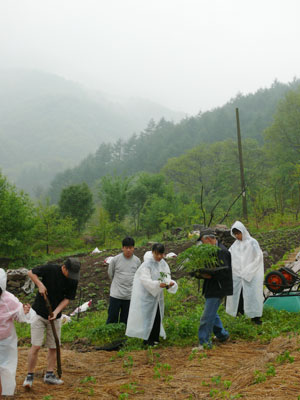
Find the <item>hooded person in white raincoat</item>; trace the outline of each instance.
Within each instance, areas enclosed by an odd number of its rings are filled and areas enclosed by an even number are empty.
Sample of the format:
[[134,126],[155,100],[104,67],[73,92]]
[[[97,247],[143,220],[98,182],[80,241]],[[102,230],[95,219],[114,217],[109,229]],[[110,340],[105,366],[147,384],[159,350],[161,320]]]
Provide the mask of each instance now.
[[14,295],[6,290],[7,277],[4,270],[0,268],[0,395],[9,396],[14,395],[16,384],[16,372],[18,356],[17,347],[17,337],[14,325],[14,320],[18,320],[20,322],[32,322],[36,315],[34,310],[30,309],[30,305],[28,304],[23,305]]
[[171,293],[176,293],[178,286],[176,282],[172,280],[169,267],[163,258],[165,249],[163,244],[155,243],[152,248],[152,252],[145,253],[143,262],[136,272],[134,277],[131,300],[127,324],[126,335],[132,337],[144,339],[144,343],[152,346],[159,341],[159,335],[166,339],[166,334],[162,324],[164,313],[164,289],[166,289]]
[[232,260],[233,288],[233,295],[227,297],[226,308],[227,313],[235,317],[237,314],[240,296],[242,290],[244,306],[244,313],[257,324],[261,324],[260,316],[262,316],[264,296],[263,295],[264,268],[263,259],[263,254],[257,241],[251,237],[245,226],[240,221],[236,221],[231,228],[231,234],[236,240],[229,249]]

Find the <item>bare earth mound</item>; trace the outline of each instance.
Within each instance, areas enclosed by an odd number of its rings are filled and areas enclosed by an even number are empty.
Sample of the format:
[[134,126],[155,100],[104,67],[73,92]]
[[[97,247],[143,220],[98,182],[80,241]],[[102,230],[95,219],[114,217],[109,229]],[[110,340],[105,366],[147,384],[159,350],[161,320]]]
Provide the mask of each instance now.
[[[60,386],[50,386],[43,383],[42,378],[46,361],[46,349],[41,349],[33,388],[28,392],[21,387],[26,372],[28,348],[19,348],[19,363],[17,373],[17,386],[16,399],[40,399],[51,400],[96,398],[97,399],[186,399],[234,399],[236,395],[248,400],[273,399],[271,400],[297,399],[300,394],[300,355],[298,337],[291,338],[276,338],[269,344],[237,342],[227,342],[203,353],[191,354],[191,348],[158,348],[127,353],[122,357],[118,357],[118,353],[101,351],[81,353],[70,350],[62,349],[63,376],[64,384]],[[277,357],[285,352],[295,359],[292,363],[286,360],[281,364]],[[254,384],[255,371],[260,371],[267,379],[263,382]],[[272,376],[265,375],[270,362],[274,366],[276,375]]]

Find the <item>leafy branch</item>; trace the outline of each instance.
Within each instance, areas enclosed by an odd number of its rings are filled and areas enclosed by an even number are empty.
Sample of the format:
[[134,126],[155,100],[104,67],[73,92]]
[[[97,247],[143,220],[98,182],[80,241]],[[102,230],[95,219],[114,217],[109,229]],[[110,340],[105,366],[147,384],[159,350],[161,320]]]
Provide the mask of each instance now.
[[191,272],[200,269],[215,269],[218,265],[218,260],[217,256],[218,252],[218,247],[214,245],[208,244],[203,244],[198,246],[194,245],[183,252],[177,257],[177,262],[180,263],[187,272]]

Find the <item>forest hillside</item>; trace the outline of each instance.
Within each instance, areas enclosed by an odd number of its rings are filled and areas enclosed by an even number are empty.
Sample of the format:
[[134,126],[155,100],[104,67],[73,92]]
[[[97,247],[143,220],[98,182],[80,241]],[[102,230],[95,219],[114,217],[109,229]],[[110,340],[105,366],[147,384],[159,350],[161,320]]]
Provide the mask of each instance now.
[[244,95],[240,94],[230,100],[223,106],[197,115],[193,117],[188,117],[177,123],[169,122],[163,119],[157,123],[150,121],[147,127],[139,135],[135,134],[126,140],[119,139],[113,143],[102,143],[95,153],[91,154],[75,167],[57,175],[51,184],[49,195],[53,202],[57,202],[62,188],[74,184],[85,182],[91,186],[104,175],[111,174],[129,176],[142,171],[157,173],[167,163],[168,159],[179,156],[191,149],[204,143],[212,143],[229,139],[236,141],[236,120],[235,109],[239,107],[242,135],[243,139],[255,139],[261,146],[263,142],[263,131],[271,125],[278,105],[288,91],[299,86],[299,80],[295,80],[289,84],[285,84],[275,81],[270,88],[262,89],[253,94]]

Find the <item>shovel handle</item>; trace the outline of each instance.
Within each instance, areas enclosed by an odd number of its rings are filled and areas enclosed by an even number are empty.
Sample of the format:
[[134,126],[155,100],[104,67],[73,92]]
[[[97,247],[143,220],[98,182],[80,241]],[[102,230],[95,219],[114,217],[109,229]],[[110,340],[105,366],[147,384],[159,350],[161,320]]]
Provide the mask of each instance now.
[[[61,361],[61,357],[59,340],[57,334],[54,323],[54,320],[49,320],[50,323],[55,341],[56,345],[57,366],[57,373],[59,377],[60,379],[62,375]],[[54,316],[53,315],[52,307],[46,294],[44,294],[44,298],[49,314],[50,317]]]

